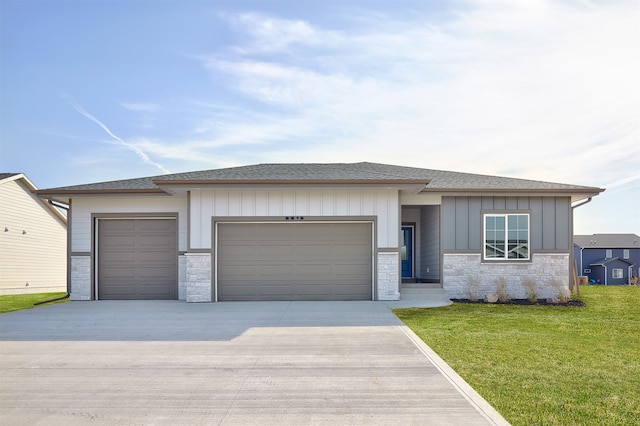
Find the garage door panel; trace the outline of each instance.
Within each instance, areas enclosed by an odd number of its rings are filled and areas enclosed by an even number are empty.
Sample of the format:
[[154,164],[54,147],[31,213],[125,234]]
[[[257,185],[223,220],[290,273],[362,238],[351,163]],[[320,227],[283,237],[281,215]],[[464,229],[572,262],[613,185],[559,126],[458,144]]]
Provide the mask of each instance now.
[[131,277],[136,275],[136,268],[132,267],[126,267],[116,267],[110,268],[102,273],[102,277],[105,279],[113,279],[113,280],[122,278],[123,279],[128,279]]
[[143,296],[147,296],[150,298],[155,298],[163,295],[169,298],[172,294],[167,288],[167,286],[160,283],[150,283],[147,285],[141,285],[138,290],[138,294]]
[[138,221],[136,228],[139,232],[164,233],[168,233],[167,228],[167,220],[174,220],[172,219],[143,219]]
[[146,249],[138,251],[138,261],[143,263],[150,264],[154,264],[161,265],[173,261],[173,253],[165,250],[151,250]]
[[166,281],[166,277],[171,275],[172,271],[172,267],[165,266],[163,267],[139,267],[137,270],[137,276],[141,281],[145,279],[150,279]]
[[217,231],[217,272],[218,300],[371,300],[372,262],[372,223],[322,223],[249,223],[219,224]]
[[121,250],[119,251],[103,251],[100,255],[100,259],[109,262],[131,263],[135,262],[135,252],[128,250]]
[[177,221],[173,219],[99,219],[98,227],[98,299],[177,299]]
[[140,247],[155,247],[160,246],[164,247],[168,238],[171,236],[165,235],[142,235],[138,237],[137,245]]
[[282,294],[290,293],[293,289],[293,285],[289,284],[276,284],[278,283],[271,284],[267,282],[261,284],[257,286],[257,291],[260,295],[265,296],[278,296]]
[[125,234],[130,233],[136,228],[137,224],[129,220],[109,220],[108,223],[102,220],[101,225],[106,229],[108,228],[109,233],[120,233]]
[[325,297],[331,296],[332,292],[331,287],[323,285],[322,281],[318,281],[318,282],[301,285],[301,284],[297,285],[295,289],[296,296],[327,296]]
[[112,232],[103,236],[100,242],[104,248],[114,248],[132,246],[135,244],[135,237],[129,233],[125,234],[117,234]]

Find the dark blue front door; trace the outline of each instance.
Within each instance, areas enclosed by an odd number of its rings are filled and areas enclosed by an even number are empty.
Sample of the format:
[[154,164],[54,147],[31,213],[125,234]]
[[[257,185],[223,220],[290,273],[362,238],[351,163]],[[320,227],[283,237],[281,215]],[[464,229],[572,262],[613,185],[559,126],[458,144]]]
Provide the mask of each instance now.
[[401,248],[402,270],[402,278],[411,278],[414,276],[413,271],[413,250],[414,228],[413,226],[402,226],[401,239]]

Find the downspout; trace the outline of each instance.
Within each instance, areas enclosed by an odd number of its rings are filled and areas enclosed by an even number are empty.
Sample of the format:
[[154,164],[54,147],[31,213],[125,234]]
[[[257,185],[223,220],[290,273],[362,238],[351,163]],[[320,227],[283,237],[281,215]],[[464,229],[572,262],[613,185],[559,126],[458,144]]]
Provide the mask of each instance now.
[[[574,247],[574,211],[576,208],[591,202],[593,197],[588,197],[588,199],[575,205],[570,208],[572,209],[571,216],[571,233],[570,256],[570,270],[569,274],[570,280],[570,290],[575,289],[578,296],[580,293],[579,282],[573,282],[573,273],[571,273],[571,269],[573,269],[576,264]],[[578,276],[580,276],[582,272],[582,249],[581,247],[580,258],[580,271],[576,271]]]
[[[70,287],[69,279],[67,279],[67,284],[66,295],[52,299],[47,300],[34,303],[34,306],[36,306],[52,302],[61,300],[66,299],[70,297],[70,290],[69,285]],[[57,202],[51,199],[47,199],[47,202],[51,205],[55,207],[67,210],[67,212],[70,212],[70,207],[69,205]],[[70,239],[67,227],[67,247],[69,247],[69,243]],[[67,271],[69,267],[69,255],[67,252]],[[68,224],[68,217],[67,222]],[[69,248],[66,249],[69,250]]]
[[608,278],[607,271],[607,266],[603,264],[604,272],[604,284],[606,287]]

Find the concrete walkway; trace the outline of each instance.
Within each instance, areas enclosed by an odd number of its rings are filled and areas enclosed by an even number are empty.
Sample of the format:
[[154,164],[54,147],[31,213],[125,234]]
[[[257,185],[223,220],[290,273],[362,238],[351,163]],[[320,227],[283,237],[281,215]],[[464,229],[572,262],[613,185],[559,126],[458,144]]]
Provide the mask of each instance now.
[[0,315],[0,414],[3,424],[38,425],[156,425],[293,425],[356,424],[379,425],[473,425],[508,424],[423,343],[381,302],[232,302],[212,304],[190,304],[174,301],[102,301],[98,302],[74,302]]

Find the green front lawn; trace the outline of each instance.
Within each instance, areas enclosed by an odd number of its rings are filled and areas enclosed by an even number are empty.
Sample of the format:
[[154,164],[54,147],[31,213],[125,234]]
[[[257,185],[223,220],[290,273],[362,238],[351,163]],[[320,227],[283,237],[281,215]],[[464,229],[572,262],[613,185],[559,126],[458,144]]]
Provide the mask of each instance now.
[[640,425],[640,287],[614,287],[582,286],[580,297],[588,306],[582,307],[498,305],[482,304],[455,304],[441,308],[422,309],[418,308],[393,310],[399,317],[513,425]]
[[[0,314],[15,311],[34,308],[35,303],[44,301],[64,296],[66,292],[53,292],[49,293],[20,294],[12,295],[4,295],[0,296]],[[62,299],[62,300],[49,303],[49,304],[62,303],[66,302],[70,299]],[[37,305],[41,307],[46,305]]]

